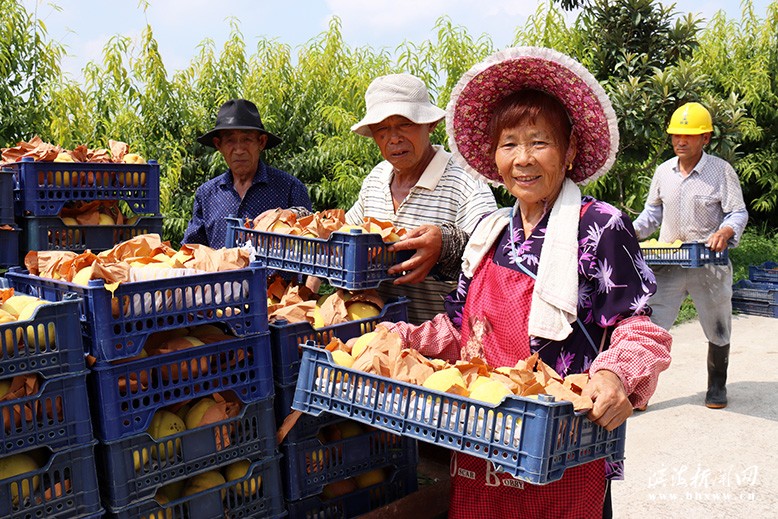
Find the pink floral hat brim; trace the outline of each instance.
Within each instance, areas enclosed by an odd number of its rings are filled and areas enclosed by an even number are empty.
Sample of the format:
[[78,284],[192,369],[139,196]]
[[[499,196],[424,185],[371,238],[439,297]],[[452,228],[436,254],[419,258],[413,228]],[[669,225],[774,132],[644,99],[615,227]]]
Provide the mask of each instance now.
[[567,172],[567,176],[577,183],[583,185],[606,173],[614,163],[619,143],[617,119],[609,98],[595,77],[580,63],[554,49],[534,47],[518,47],[500,51],[474,66],[462,76],[453,91],[447,108],[446,125],[450,147],[456,159],[474,177],[495,184],[503,184],[490,151],[490,139],[487,129],[494,107],[504,97],[518,90],[533,89],[543,91],[558,98],[566,108],[572,121],[578,147],[572,170]]

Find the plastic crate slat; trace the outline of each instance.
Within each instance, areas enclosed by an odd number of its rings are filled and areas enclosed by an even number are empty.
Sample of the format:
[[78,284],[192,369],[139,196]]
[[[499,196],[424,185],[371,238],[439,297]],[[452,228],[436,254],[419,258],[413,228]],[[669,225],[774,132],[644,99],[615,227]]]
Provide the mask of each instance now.
[[139,434],[147,430],[154,412],[165,406],[220,391],[232,390],[241,401],[246,404],[265,399],[273,395],[272,364],[269,343],[269,333],[260,334],[189,348],[181,351],[146,357],[116,365],[102,365],[93,367],[89,379],[95,410],[94,416],[95,436],[102,441],[108,442]]
[[86,371],[68,376],[62,376],[42,382],[39,390],[36,394],[11,400],[0,402],[0,457],[38,447],[45,446],[55,451],[90,442],[93,438],[86,383]]
[[159,214],[160,182],[159,164],[152,160],[145,164],[99,163],[63,163],[30,161],[24,160],[6,165],[14,174],[17,186],[14,193],[17,215],[50,216],[58,215],[66,203],[75,200],[124,200],[135,213]]
[[[0,480],[0,515],[5,519],[28,519],[42,517],[58,519],[78,519],[98,516],[101,509],[98,485],[93,454],[94,446],[91,442],[82,446],[68,450],[53,453],[46,466],[34,471],[9,478]],[[32,488],[29,499],[25,499],[14,505],[11,498],[12,487]]]
[[773,318],[778,318],[778,304],[771,304],[760,301],[756,301],[744,299],[738,299],[732,298],[732,309],[747,314]]
[[314,415],[326,411],[386,430],[490,460],[496,466],[517,478],[536,484],[543,484],[560,479],[565,469],[600,458],[624,459],[626,425],[610,432],[574,412],[570,402],[548,402],[518,397],[508,398],[497,407],[465,398],[430,390],[414,385],[334,365],[328,351],[314,345],[305,345],[294,399],[293,408]]
[[417,473],[417,465],[412,465],[398,468],[389,479],[379,484],[369,487],[359,489],[354,492],[325,501],[321,496],[314,496],[294,501],[288,499],[286,503],[290,518],[305,518],[324,517],[328,518],[357,517],[395,501],[412,493],[418,489]]
[[697,268],[708,264],[717,265],[727,265],[729,260],[728,255],[728,248],[720,252],[713,252],[703,243],[685,243],[678,247],[661,247],[643,248],[641,249],[644,259],[648,265],[673,265],[690,268]]
[[389,252],[380,235],[372,233],[347,233],[335,232],[327,240],[252,230],[242,226],[240,218],[226,218],[227,228],[226,247],[235,247],[250,243],[256,251],[256,257],[272,269],[324,278],[333,286],[350,290],[359,290],[377,287],[383,280],[395,279],[387,273],[388,268],[411,257],[414,251]]
[[0,171],[0,225],[14,225],[14,193],[15,183],[13,171],[4,167]]
[[749,279],[755,282],[778,283],[778,263],[769,261],[757,266],[751,265],[749,267]]
[[69,226],[63,223],[59,217],[41,217],[29,216],[21,220],[24,250],[66,250],[80,253],[88,249],[96,253],[110,249],[119,243],[143,234],[162,234],[163,218],[159,216],[149,216],[141,217],[132,225],[103,225]]
[[[187,497],[177,499],[163,506],[152,499],[141,501],[120,509],[107,509],[106,518],[117,519],[137,519],[141,517],[165,517],[197,519],[223,519],[227,517],[260,519],[281,517],[285,514],[280,472],[280,455],[270,459],[253,463],[244,477]],[[238,490],[251,483],[243,483],[259,476],[262,484],[253,492],[243,492]]]
[[747,300],[769,304],[778,305],[778,284],[766,283],[757,283],[747,280],[741,280],[733,286],[733,293],[732,298],[735,299]]
[[[98,444],[99,459],[98,470],[102,483],[103,499],[107,506],[116,509],[130,505],[134,502],[153,498],[159,487],[244,458],[258,459],[271,458],[276,454],[275,427],[271,397],[262,401],[245,405],[239,416],[156,440],[144,433],[117,441]],[[136,468],[135,459],[144,461]],[[177,446],[174,450],[165,448],[171,445]]]
[[12,223],[8,224],[0,224],[1,225],[11,225],[13,229],[0,229],[0,267],[4,268],[19,265],[19,247],[21,230]]
[[[282,444],[284,443],[297,442],[309,439],[315,436],[321,427],[343,421],[343,417],[329,413],[324,412],[317,416],[313,416],[308,414],[302,414],[298,419],[294,426],[287,434]],[[275,385],[275,395],[274,402],[276,422],[280,425],[289,414],[293,411],[292,406],[297,383],[287,385]]]
[[380,430],[374,430],[349,438],[323,444],[316,438],[296,443],[285,443],[280,447],[286,461],[281,469],[285,479],[285,499],[296,500],[321,493],[326,484],[369,471],[376,468],[383,468],[390,465],[397,466],[414,465],[418,463],[417,444],[414,439],[391,434]]
[[316,329],[308,322],[287,323],[286,321],[277,321],[269,324],[273,352],[275,377],[277,383],[283,385],[294,384],[297,379],[301,355],[299,345],[311,341],[321,344],[327,344],[332,338],[336,337],[345,342],[349,339],[363,335],[374,330],[377,324],[383,322],[390,322],[407,321],[407,310],[410,299],[404,297],[387,302],[379,315],[373,318],[351,321]]
[[243,269],[124,283],[120,284],[112,295],[100,280],[93,280],[86,286],[31,275],[21,268],[11,268],[5,275],[14,289],[52,301],[62,300],[71,292],[81,297],[80,316],[85,344],[89,352],[101,362],[130,358],[139,354],[151,333],[207,323],[224,323],[238,336],[267,332],[267,307],[266,270],[260,263],[255,262]]
[[[48,302],[36,309],[30,320],[12,322],[0,324],[0,379],[28,373],[37,373],[46,378],[66,374],[79,372],[85,370],[84,353],[78,310],[79,301],[73,299],[60,302]],[[53,326],[54,336],[48,334]]]

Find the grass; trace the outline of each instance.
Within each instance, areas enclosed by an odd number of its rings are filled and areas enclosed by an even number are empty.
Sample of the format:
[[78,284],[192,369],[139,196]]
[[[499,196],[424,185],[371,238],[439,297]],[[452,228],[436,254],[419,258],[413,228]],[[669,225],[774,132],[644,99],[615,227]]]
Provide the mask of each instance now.
[[[778,234],[776,230],[763,225],[755,228],[747,228],[737,248],[731,249],[729,253],[730,259],[733,266],[733,282],[735,283],[742,279],[748,279],[748,266],[753,265],[759,265],[767,261],[778,261]],[[697,317],[697,312],[691,300],[687,297],[681,307],[675,325],[688,321]]]

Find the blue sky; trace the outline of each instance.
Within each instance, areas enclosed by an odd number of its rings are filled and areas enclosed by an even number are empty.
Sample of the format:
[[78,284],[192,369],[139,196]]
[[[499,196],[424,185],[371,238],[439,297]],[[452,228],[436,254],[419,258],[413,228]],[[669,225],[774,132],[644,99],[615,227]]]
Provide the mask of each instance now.
[[[345,41],[351,46],[367,46],[392,50],[404,40],[419,42],[434,38],[433,30],[435,22],[440,16],[448,15],[454,24],[466,27],[472,36],[488,33],[497,48],[512,44],[515,28],[524,24],[528,15],[534,13],[538,4],[548,0],[401,0],[293,0],[281,1],[253,0],[147,0],[150,6],[145,13],[137,0],[53,0],[60,10],[55,10],[48,0],[23,0],[23,4],[46,24],[50,37],[64,43],[68,55],[63,61],[63,68],[71,77],[79,78],[81,69],[90,60],[100,60],[103,47],[112,36],[119,34],[137,39],[147,22],[152,26],[166,67],[169,73],[186,66],[197,53],[197,47],[204,39],[212,39],[219,49],[229,34],[230,18],[236,18],[250,52],[260,38],[276,39],[293,47],[299,46],[325,30],[332,16],[340,17]],[[677,0],[677,11],[696,13],[708,19],[719,10],[724,10],[730,18],[740,18],[740,0]],[[770,0],[752,0],[756,13],[763,18]]]

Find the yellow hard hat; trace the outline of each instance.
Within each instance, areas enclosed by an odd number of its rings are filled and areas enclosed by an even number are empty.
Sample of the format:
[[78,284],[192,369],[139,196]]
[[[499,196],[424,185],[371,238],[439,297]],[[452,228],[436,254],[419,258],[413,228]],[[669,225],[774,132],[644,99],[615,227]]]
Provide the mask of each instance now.
[[708,133],[713,131],[712,120],[710,113],[701,103],[691,102],[683,105],[674,112],[667,130],[667,134],[686,135],[695,135]]

